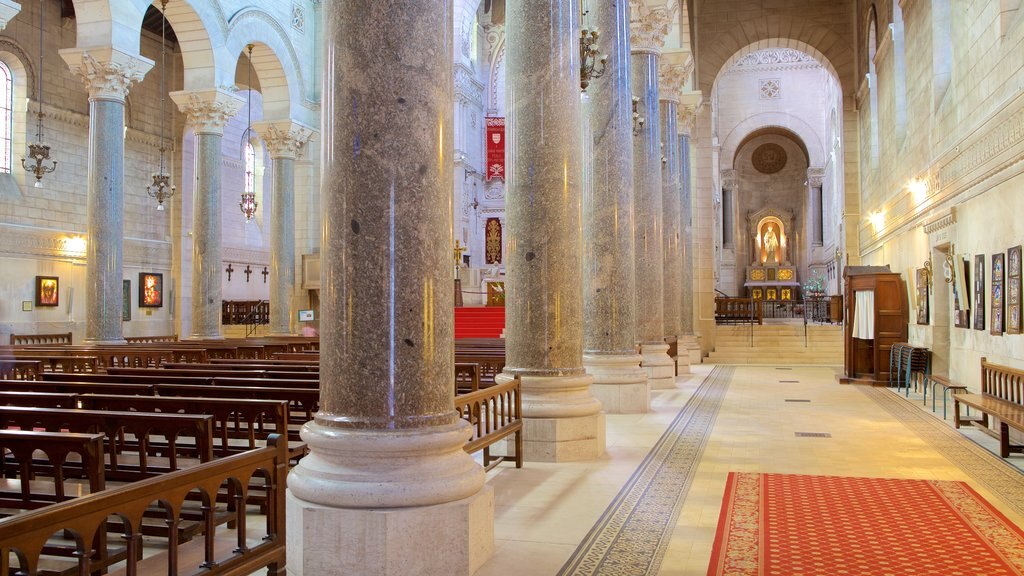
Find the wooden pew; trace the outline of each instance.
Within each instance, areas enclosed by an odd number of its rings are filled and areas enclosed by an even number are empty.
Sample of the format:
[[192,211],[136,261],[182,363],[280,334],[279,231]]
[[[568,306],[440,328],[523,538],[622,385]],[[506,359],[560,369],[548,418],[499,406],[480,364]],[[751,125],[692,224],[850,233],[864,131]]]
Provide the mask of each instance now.
[[59,408],[72,409],[78,407],[78,395],[71,393],[41,392],[21,391],[13,391],[3,390],[0,385],[0,405],[11,406],[53,408]]
[[491,456],[489,447],[496,442],[513,434],[514,459],[517,468],[521,468],[523,450],[521,408],[521,380],[517,376],[516,380],[465,394],[455,395],[455,406],[461,417],[469,421],[473,429],[473,435],[465,447],[466,452],[473,453],[483,449],[483,464],[487,471],[509,458],[507,454],[503,456]]
[[[39,361],[44,372],[85,373],[96,372],[100,365],[96,356],[70,356],[63,352],[38,351],[30,349],[14,349],[14,359],[28,361]],[[7,359],[0,359],[1,364]]]
[[13,346],[21,346],[41,344],[72,345],[72,332],[67,333],[45,334],[10,334],[10,344]]
[[177,333],[172,335],[150,336],[125,337],[126,342],[130,344],[144,343],[146,344],[172,342],[178,342],[178,337]]
[[[0,452],[5,476],[10,477],[10,472],[16,472],[17,481],[3,487],[0,491],[0,508],[7,509],[28,510],[38,508],[79,496],[84,488],[86,493],[97,493],[105,488],[104,463],[104,435],[61,432],[49,432],[14,430],[1,430],[0,435]],[[84,484],[68,486],[65,481],[69,478],[81,478],[85,480]],[[53,481],[41,489],[37,480],[41,477],[50,477]],[[78,454],[77,462],[68,462],[69,454]],[[43,458],[36,457],[41,453]]]
[[205,386],[170,384],[161,384],[156,386],[156,393],[161,396],[188,396],[210,398],[284,400],[288,402],[292,413],[291,422],[301,424],[312,420],[313,416],[319,408],[319,388],[281,388],[266,386]]
[[26,360],[6,358],[0,360],[0,379],[27,380],[37,380],[43,373],[42,362],[35,360]]
[[[954,424],[957,429],[965,422],[977,424],[981,430],[1000,440],[1000,456],[1007,459],[1011,453],[1024,453],[1024,445],[1010,444],[1010,428],[1024,433],[1024,371],[991,363],[984,356],[981,360],[981,394],[963,393],[951,395],[954,401]],[[961,416],[960,409],[961,404],[977,409],[981,414],[980,419],[969,419]],[[989,426],[989,416],[998,421],[998,431],[992,430]]]
[[[69,393],[73,394],[96,393],[133,395],[150,396],[155,395],[155,384],[135,384],[111,383],[100,380],[93,381],[89,380],[80,381],[76,379],[69,379],[69,381],[57,380],[40,380],[34,381],[24,380],[0,380],[0,390],[30,392]],[[80,376],[101,376],[99,375],[76,375]]]
[[141,376],[150,375],[218,378],[223,377],[282,379],[319,381],[319,374],[315,372],[278,371],[262,369],[256,370],[195,369],[166,369],[154,370],[143,368],[116,368],[107,368],[107,373],[113,375],[137,375]]
[[223,359],[216,359],[208,363],[166,363],[161,367],[167,370],[243,371],[258,370],[268,372],[319,372],[319,365],[315,364],[291,362],[287,364],[279,364],[283,361],[265,360]]
[[[57,533],[77,533],[75,572],[82,575],[96,573],[109,565],[106,543],[98,538],[111,516],[126,518],[125,549],[126,573],[196,574],[237,576],[248,575],[265,566],[274,574],[283,574],[285,567],[285,477],[287,473],[287,449],[285,439],[274,436],[269,439],[268,446],[179,471],[61,503],[0,521],[0,559],[6,572],[11,555],[26,563],[18,569],[27,574],[36,574],[47,553],[46,543]],[[175,526],[182,522],[183,503],[189,494],[198,490],[209,503],[214,500],[209,487],[233,486],[234,502],[230,510],[235,537],[226,542],[217,537],[215,516],[225,512],[226,507],[211,506],[203,510],[204,537],[182,546],[171,529],[160,553],[143,555],[143,518],[155,503],[163,509],[167,525]],[[244,489],[256,475],[266,478],[267,513],[256,544],[245,536],[259,526],[249,523],[248,491]],[[190,556],[186,547],[195,547],[199,557],[195,563],[185,562]]]

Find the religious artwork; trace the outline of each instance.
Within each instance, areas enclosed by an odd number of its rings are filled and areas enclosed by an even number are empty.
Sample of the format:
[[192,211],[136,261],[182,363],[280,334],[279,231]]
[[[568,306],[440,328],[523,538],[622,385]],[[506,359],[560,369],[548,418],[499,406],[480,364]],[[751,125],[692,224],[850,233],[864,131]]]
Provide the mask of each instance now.
[[500,281],[489,281],[486,283],[487,289],[487,306],[505,306],[505,299],[504,282]]
[[929,271],[924,268],[918,268],[916,272],[917,306],[917,325],[925,325],[929,324]]
[[[958,328],[970,328],[970,321],[971,317],[969,304],[971,300],[968,288],[970,285],[970,261],[965,258],[962,262],[962,269],[958,271],[962,278],[962,282],[958,283],[954,283],[953,297],[954,301],[954,326]],[[965,293],[962,295],[956,286],[963,286]]]
[[130,279],[123,279],[122,288],[122,321],[131,321],[131,283]]
[[1008,250],[1007,277],[1005,290],[1006,294],[1006,333],[1011,334],[1022,334],[1021,313],[1021,291],[1022,287],[1021,276],[1021,270],[1022,246],[1018,245]]
[[753,288],[751,294],[753,299],[756,300],[762,300],[763,298],[763,290],[760,288]]
[[765,281],[765,270],[760,268],[755,268],[750,271],[750,279],[753,281]]
[[990,281],[991,289],[991,310],[990,333],[994,335],[1002,335],[1005,327],[1004,322],[1005,304],[1004,267],[1004,254],[999,253],[992,256],[991,277]]
[[780,291],[782,301],[787,301],[792,299],[792,288],[781,288]]
[[755,169],[759,172],[767,175],[774,174],[782,170],[786,166],[788,158],[785,149],[777,143],[766,143],[757,147],[752,154],[751,161]]
[[974,322],[973,326],[975,330],[985,330],[985,312],[986,308],[985,295],[985,255],[980,254],[975,257],[975,270],[976,276],[974,286]]
[[772,223],[768,223],[767,228],[762,237],[766,258],[771,258],[777,264],[779,260],[778,253],[779,246],[780,246],[777,234]]
[[139,307],[162,307],[163,288],[162,285],[162,273],[139,273]]
[[504,181],[506,177],[505,170],[506,165],[505,150],[505,117],[486,117],[486,158],[487,166],[485,172],[485,180],[500,179]]
[[486,219],[485,232],[485,264],[500,264],[502,261],[502,227],[500,219],[496,217],[492,217]]
[[778,280],[783,281],[789,281],[794,279],[794,270],[787,268],[782,268],[778,270]]
[[778,298],[778,294],[777,289],[773,288],[768,288],[766,291],[766,299],[769,301],[776,301]]
[[59,277],[35,276],[35,306],[40,307],[57,307],[59,304]]

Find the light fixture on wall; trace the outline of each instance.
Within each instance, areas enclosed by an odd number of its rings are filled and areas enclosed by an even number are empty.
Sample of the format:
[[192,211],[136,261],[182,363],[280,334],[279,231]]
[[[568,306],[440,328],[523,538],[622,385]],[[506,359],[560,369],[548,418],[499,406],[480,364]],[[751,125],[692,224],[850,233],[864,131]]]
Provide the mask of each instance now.
[[38,189],[42,187],[41,181],[43,176],[54,171],[58,162],[50,159],[50,146],[43,144],[44,124],[43,101],[43,84],[44,22],[45,5],[41,4],[40,9],[39,63],[36,73],[38,106],[36,142],[29,144],[28,156],[21,159],[21,164],[26,171],[33,173],[36,178],[34,186]]
[[638,136],[642,132],[645,121],[644,117],[640,115],[638,107],[640,102],[640,98],[636,96],[632,96],[632,110],[633,132],[634,136]]
[[[254,177],[253,172],[248,169],[248,162],[246,162],[247,168],[245,175],[245,181],[239,204],[240,209],[245,217],[246,223],[251,222],[255,215],[258,204],[256,200],[254,186],[251,191],[247,185]],[[248,60],[248,98],[247,111],[248,115],[247,128],[245,134],[245,142],[248,143],[251,136],[252,85],[252,53],[254,46],[252,43],[247,46]],[[244,153],[248,154],[247,149]]]
[[[608,56],[600,53],[597,43],[600,33],[598,29],[585,26],[581,29],[580,45],[581,89],[585,93],[591,80],[600,78],[606,70]],[[581,7],[581,21],[588,13],[582,2]]]
[[167,0],[161,0],[161,60],[160,83],[161,110],[160,115],[160,156],[158,172],[152,174],[152,184],[147,187],[147,194],[158,202],[157,211],[164,211],[164,202],[176,193],[176,187],[171,184],[171,177],[165,170],[166,141],[165,136],[166,101],[167,94],[166,85],[166,14]]
[[924,275],[923,273],[924,281],[930,289],[932,286],[933,270],[933,266],[930,258],[923,263]]

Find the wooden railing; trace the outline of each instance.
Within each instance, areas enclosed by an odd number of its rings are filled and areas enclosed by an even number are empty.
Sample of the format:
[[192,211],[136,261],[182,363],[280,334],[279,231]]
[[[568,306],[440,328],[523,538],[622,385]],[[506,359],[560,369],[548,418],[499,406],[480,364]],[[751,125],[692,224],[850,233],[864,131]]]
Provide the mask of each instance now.
[[465,394],[455,395],[455,406],[461,417],[469,422],[473,428],[473,435],[465,447],[466,453],[473,453],[483,449],[483,465],[489,470],[511,456],[494,456],[490,455],[490,446],[498,440],[514,434],[514,458],[517,468],[522,468],[522,451],[521,388],[521,381],[518,377],[514,380]]
[[717,324],[734,324],[739,323],[762,324],[762,314],[761,301],[749,298],[715,297],[715,318]]
[[243,301],[222,301],[222,324],[227,325],[249,324],[253,323],[258,324],[265,324],[269,323],[269,301],[263,300],[247,300]]
[[132,337],[126,337],[125,339],[127,343],[150,343],[173,342],[178,342],[178,337],[176,333],[172,335],[140,336]]
[[[56,534],[67,537],[79,574],[93,574],[107,567],[109,552],[106,538],[100,538],[111,516],[123,518],[126,574],[137,574],[142,563],[148,564],[146,572],[171,574],[248,575],[265,566],[271,574],[285,574],[285,482],[288,461],[286,438],[271,436],[267,447],[224,458],[192,468],[155,477],[0,520],[0,574],[37,575]],[[142,560],[143,516],[154,506],[160,509],[169,528],[165,550]],[[179,546],[176,528],[182,520],[182,511],[190,493],[197,493],[202,497],[203,538]],[[266,505],[265,528],[255,542],[245,521],[253,509],[248,506],[253,478],[260,478],[266,483],[259,492],[260,503]],[[233,543],[217,540],[215,514],[223,512],[224,505],[217,506],[217,490],[222,487],[227,488],[230,499],[227,509],[232,516]],[[181,548],[193,545],[201,549],[195,564],[184,561]],[[164,568],[152,566],[162,561]]]
[[45,345],[49,344],[66,345],[72,344],[72,332],[67,333],[53,334],[11,334],[10,339],[10,343],[15,346],[24,345]]

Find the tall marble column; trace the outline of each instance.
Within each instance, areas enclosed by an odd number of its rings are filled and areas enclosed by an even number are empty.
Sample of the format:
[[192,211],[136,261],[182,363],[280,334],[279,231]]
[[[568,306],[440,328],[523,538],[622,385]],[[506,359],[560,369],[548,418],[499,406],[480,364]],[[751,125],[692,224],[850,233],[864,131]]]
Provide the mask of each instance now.
[[640,413],[649,411],[650,394],[645,371],[640,366],[641,358],[636,350],[635,241],[633,234],[633,165],[622,160],[633,158],[633,145],[628,2],[598,2],[590,10],[590,25],[601,30],[601,45],[608,57],[605,73],[591,82],[587,90],[589,98],[586,108],[590,129],[589,154],[591,183],[583,199],[583,262],[584,366],[593,379],[592,392],[602,403],[607,413]]
[[221,177],[222,157],[221,149],[224,126],[241,108],[244,102],[238,95],[220,89],[197,91],[182,91],[171,93],[171,97],[186,116],[196,138],[195,154],[196,160],[196,187],[194,196],[192,236],[193,242],[191,299],[192,323],[190,339],[221,339],[222,265]]
[[676,355],[673,359],[676,365],[677,374],[689,374],[689,352],[680,353],[679,337],[681,333],[680,319],[682,268],[681,199],[679,185],[678,110],[683,86],[687,75],[686,63],[689,53],[680,51],[667,51],[661,54],[659,76],[659,108],[661,127],[663,219],[664,297],[663,313],[664,323],[664,337],[667,342],[676,341]]
[[324,3],[324,101],[322,121],[322,181],[321,410],[301,431],[311,451],[292,471],[287,482],[288,572],[295,574],[384,574],[469,575],[493,552],[493,491],[484,485],[484,470],[463,450],[472,430],[454,409],[454,305],[451,289],[452,252],[451,227],[453,78],[450,48],[452,40],[451,0],[348,0]]
[[285,336],[294,333],[291,327],[295,317],[295,197],[295,161],[312,135],[311,129],[291,120],[258,122],[253,128],[261,135],[271,156],[273,177],[271,194],[270,235],[270,322],[269,327],[271,336]]
[[634,95],[640,98],[638,112],[645,117],[645,122],[634,143],[634,204],[635,208],[637,333],[644,368],[652,389],[672,388],[675,384],[675,362],[667,355],[668,347],[664,340],[664,259],[661,127],[658,79],[660,50],[675,15],[675,0],[670,0],[668,4],[636,11],[633,15],[641,17],[631,21],[632,87]]
[[605,447],[604,416],[600,402],[589,391],[593,379],[583,370],[583,347],[581,201],[582,150],[578,37],[579,0],[522,0],[506,5],[507,71],[507,149],[511,155],[507,186],[506,366],[497,380],[504,382],[518,376],[522,379],[525,457],[536,462],[592,459],[603,455]]
[[60,54],[71,69],[83,79],[89,91],[89,120],[87,178],[86,325],[85,342],[94,344],[123,343],[122,322],[123,241],[124,233],[124,107],[129,85],[140,81],[153,65],[153,61],[111,47],[82,49],[76,48],[60,50]]
[[691,151],[691,135],[695,111],[695,107],[683,106],[680,110],[679,126],[680,168],[681,214],[683,236],[682,257],[680,324],[681,329],[680,348],[688,349],[690,365],[702,362],[702,350],[695,330],[694,313],[695,276],[694,269],[694,253],[695,249],[693,227],[693,197],[694,175]]

